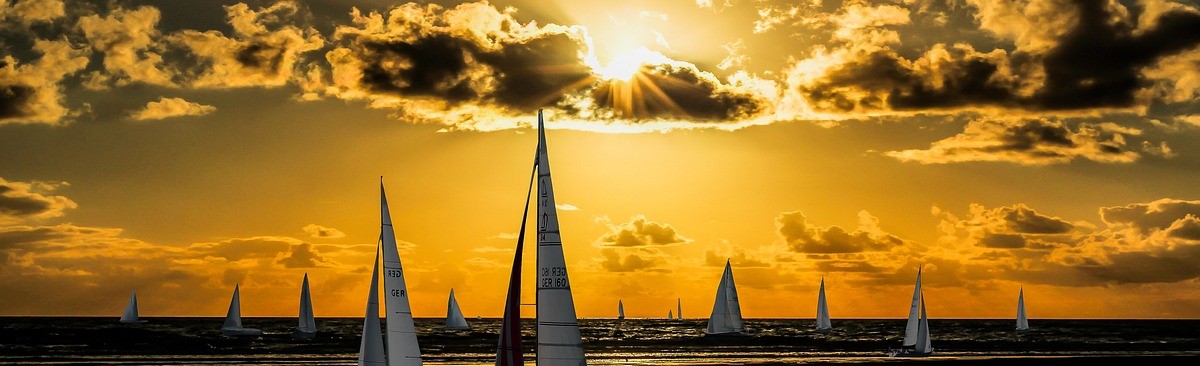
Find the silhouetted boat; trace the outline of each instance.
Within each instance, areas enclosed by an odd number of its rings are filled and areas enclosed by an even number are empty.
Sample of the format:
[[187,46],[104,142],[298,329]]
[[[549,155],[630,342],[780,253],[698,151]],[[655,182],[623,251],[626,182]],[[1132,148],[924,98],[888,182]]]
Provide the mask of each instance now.
[[455,296],[454,290],[451,289],[448,300],[446,323],[445,325],[447,329],[460,330],[466,330],[470,328],[463,315]]
[[922,357],[932,354],[931,340],[921,283],[921,270],[919,267],[911,304],[909,317],[906,327],[905,336],[901,348],[888,351],[889,356],[900,357]]
[[713,309],[709,319],[706,331],[706,336],[721,337],[749,336],[745,329],[740,308],[740,304],[730,264],[728,259],[717,289]]
[[222,333],[227,336],[250,337],[260,336],[264,333],[261,330],[252,328],[243,328],[240,312],[240,285],[235,285],[235,290],[232,297],[225,321],[222,327]]
[[123,314],[119,320],[120,323],[135,324],[145,323],[147,321],[139,319],[139,313],[135,289],[131,294],[131,296]]
[[1023,288],[1020,290],[1017,308],[1016,321],[1016,331],[1021,332],[1030,330],[1028,322],[1023,295]]
[[815,331],[819,333],[826,334],[830,332],[832,327],[829,313],[825,291],[825,282],[823,277],[822,277],[819,290],[817,305],[815,325]]
[[305,273],[303,280],[299,303],[298,319],[298,323],[297,327],[293,333],[293,337],[299,339],[314,339],[316,330],[315,318],[312,305],[308,275]]

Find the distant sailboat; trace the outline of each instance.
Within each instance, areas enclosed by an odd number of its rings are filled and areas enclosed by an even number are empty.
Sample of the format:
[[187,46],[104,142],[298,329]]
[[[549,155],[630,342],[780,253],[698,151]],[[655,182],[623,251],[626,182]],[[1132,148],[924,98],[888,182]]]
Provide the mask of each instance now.
[[898,356],[913,357],[926,356],[932,353],[930,337],[921,284],[921,268],[919,268],[911,302],[909,317],[906,326],[905,336],[901,348],[896,350],[889,350],[889,356]]
[[463,330],[471,329],[470,328],[463,315],[459,305],[455,297],[454,289],[451,289],[448,301],[447,315],[446,320],[446,329]]
[[240,285],[235,285],[235,290],[232,297],[225,321],[222,327],[222,333],[227,336],[261,336],[263,333],[260,329],[244,328],[242,324],[240,310]]
[[707,325],[706,336],[743,336],[748,335],[745,331],[744,324],[741,313],[739,300],[730,264],[728,259],[718,286],[712,312]]
[[381,233],[380,240],[382,247],[382,262],[386,300],[387,321],[386,326],[386,347],[389,366],[416,365],[422,365],[421,354],[417,339],[403,271],[384,187],[381,181],[380,188],[381,210]]
[[625,314],[622,300],[618,300],[618,319],[623,319],[625,318]]
[[[555,365],[587,365],[574,306],[566,262],[563,251],[550,170],[544,124],[540,109],[538,119],[538,144],[534,163],[538,186],[537,235],[537,279],[536,283],[537,343],[537,362]],[[519,302],[520,287],[513,282],[519,282],[520,257],[525,223],[524,218],[528,212],[528,199],[523,217],[521,233],[518,238],[518,249],[515,254],[505,314],[497,352],[497,365],[522,365],[519,337]]]
[[677,308],[676,315],[678,320],[682,320],[684,319],[682,313],[681,303],[681,299],[677,298]]
[[136,289],[132,293],[126,308],[119,321],[121,323],[132,324],[145,323],[147,320],[140,320],[139,317],[138,307],[136,295]]
[[831,324],[827,302],[825,291],[825,283],[824,278],[822,278],[819,290],[815,326],[815,332],[826,334],[831,331]]
[[360,352],[357,365],[362,366],[387,366],[387,361],[383,340],[378,307],[379,267],[379,248],[377,244],[375,256],[372,267],[372,274],[364,318],[364,322],[360,346]]
[[316,329],[315,318],[312,305],[310,291],[309,280],[306,272],[303,279],[299,305],[298,320],[298,325],[296,329],[293,333],[293,338],[304,339],[311,339],[315,337]]
[[1026,313],[1025,304],[1023,296],[1023,287],[1020,291],[1017,308],[1016,323],[1016,331],[1021,332],[1030,330]]
[[669,320],[673,320],[674,318],[673,311],[671,310],[669,310],[667,318]]

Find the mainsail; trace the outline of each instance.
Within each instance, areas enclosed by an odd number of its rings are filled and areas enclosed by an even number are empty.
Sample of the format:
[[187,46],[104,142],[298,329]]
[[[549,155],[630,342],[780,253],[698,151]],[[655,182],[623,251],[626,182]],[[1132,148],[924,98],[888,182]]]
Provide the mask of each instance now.
[[470,328],[463,315],[459,305],[455,297],[454,290],[451,289],[448,301],[447,315],[446,320],[446,328],[450,329],[463,330]]
[[1025,331],[1029,330],[1029,326],[1025,308],[1025,305],[1023,297],[1023,287],[1020,291],[1018,302],[1016,320],[1016,331]]
[[918,328],[918,339],[914,351],[918,354],[931,354],[933,350],[931,346],[931,340],[930,331],[928,323],[928,316],[926,311],[924,298],[922,297],[920,303],[921,317]]
[[827,302],[825,291],[825,281],[822,277],[820,286],[817,304],[816,321],[816,331],[821,332],[828,332],[831,328],[831,324]]
[[523,248],[531,195],[537,170],[537,158],[538,154],[536,152],[528,188],[514,255],[504,313],[497,348],[496,366],[507,366],[524,365],[520,320],[521,275]]
[[387,330],[387,347],[388,365],[392,366],[409,365],[421,365],[422,361],[404,278],[404,274],[398,251],[397,244],[384,188],[381,181],[380,187],[381,203],[381,238],[387,318],[386,326]]
[[740,310],[740,305],[730,263],[728,259],[718,287],[712,313],[709,318],[708,325],[706,330],[707,334],[715,335],[722,334],[741,334],[744,330],[744,326],[742,316]]
[[682,320],[684,319],[682,313],[681,303],[681,299],[677,298],[677,310],[675,315],[676,315],[678,320]]
[[298,324],[296,331],[298,336],[304,336],[311,335],[316,332],[315,317],[313,311],[311,299],[309,281],[307,273],[305,273],[303,280],[299,306],[298,319]]
[[144,323],[147,321],[139,319],[139,315],[136,294],[136,289],[132,293],[126,308],[122,316],[119,321],[121,323]]
[[372,267],[372,274],[365,314],[358,362],[358,366],[387,366],[387,359],[385,354],[378,308],[379,250],[378,245]]
[[919,267],[915,286],[911,301],[911,305],[902,346],[907,347],[916,347],[918,340],[919,316],[919,309],[921,298],[921,268]]
[[673,311],[669,309],[667,319],[674,319]]
[[623,319],[625,318],[625,314],[622,300],[618,300],[618,319]]

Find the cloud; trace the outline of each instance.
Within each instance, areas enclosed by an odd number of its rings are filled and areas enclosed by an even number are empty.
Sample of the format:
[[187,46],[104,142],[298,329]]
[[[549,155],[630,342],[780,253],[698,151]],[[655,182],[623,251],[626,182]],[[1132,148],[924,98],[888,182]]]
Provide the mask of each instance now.
[[14,20],[27,26],[34,23],[45,22],[49,22],[66,16],[63,0],[0,0],[0,20]]
[[556,208],[559,210],[566,211],[576,211],[580,210],[579,208],[571,204],[566,203],[562,203],[560,204],[556,204]]
[[601,252],[602,258],[598,261],[601,268],[610,272],[628,272],[647,271],[664,272],[668,270],[663,268],[666,262],[661,253],[655,250],[639,250],[620,252],[613,249],[603,249]]
[[303,54],[319,49],[325,45],[324,39],[314,28],[294,25],[301,7],[294,1],[281,1],[267,7],[253,9],[243,3],[225,6],[228,22],[233,29],[232,36],[227,36],[216,30],[207,31],[183,30],[170,36],[170,40],[184,46],[198,61],[192,86],[202,88],[275,87],[284,85],[292,79]]
[[1075,129],[1060,121],[1040,118],[1023,119],[986,118],[973,120],[966,124],[962,133],[949,138],[933,142],[928,150],[917,149],[885,152],[885,155],[901,160],[926,164],[937,164],[980,161],[1008,162],[1026,165],[1062,164],[1081,159],[1110,163],[1128,163],[1137,160],[1140,156],[1137,151],[1128,146],[1126,137],[1140,135],[1140,130],[1122,127],[1111,123],[1079,123]]
[[62,99],[60,81],[65,77],[73,74],[85,68],[88,62],[86,50],[73,48],[67,40],[39,40],[34,41],[33,52],[41,56],[35,61],[22,64],[10,54],[0,58],[0,125],[11,123],[41,123],[55,125],[65,123],[66,119],[71,116],[71,111],[62,104]]
[[95,51],[103,55],[104,72],[95,71],[85,85],[95,89],[107,88],[111,84],[120,86],[132,83],[141,83],[164,86],[175,86],[175,71],[165,65],[161,50],[163,46],[156,42],[162,36],[157,28],[161,15],[157,8],[150,6],[142,6],[132,10],[117,6],[105,16],[94,14],[81,17],[78,21],[78,25],[89,44]]
[[806,217],[801,211],[793,211],[779,214],[776,218],[776,232],[787,244],[793,251],[803,253],[854,253],[870,251],[886,251],[905,244],[904,240],[882,231],[878,225],[878,219],[863,210],[859,214],[859,227],[853,232],[849,232],[837,226],[822,227],[809,224]]
[[143,121],[148,120],[159,120],[167,118],[186,116],[204,116],[216,111],[216,107],[187,101],[181,98],[173,98],[162,97],[157,101],[149,102],[145,107],[139,110],[132,112],[130,116],[133,120]]
[[77,207],[77,203],[64,196],[50,194],[60,186],[66,183],[24,182],[8,181],[0,176],[0,223],[11,222],[31,218],[37,219],[59,217],[63,216],[66,209],[72,209]]
[[1165,198],[1146,203],[1138,203],[1121,206],[1102,207],[1098,211],[1103,222],[1111,227],[1128,227],[1136,230],[1143,235],[1148,235],[1155,231],[1166,229],[1177,221],[1190,215],[1195,216],[1200,216],[1200,200],[1184,200]]
[[727,240],[712,246],[705,251],[705,264],[709,266],[724,266],[727,262],[734,266],[741,268],[764,267],[769,267],[772,265],[768,261],[754,254],[748,254],[746,250],[739,246],[731,244]]
[[629,222],[618,225],[609,225],[609,231],[596,239],[597,245],[608,247],[622,247],[627,248],[684,244],[692,241],[681,235],[670,225],[647,220],[644,216],[639,215],[631,218]]
[[315,224],[308,224],[301,229],[314,238],[326,238],[331,239],[342,238],[346,236],[343,232],[335,228],[326,227]]
[[[946,234],[940,240],[948,245],[974,245],[987,248],[1008,249],[1051,249],[1057,246],[1074,245],[1080,238],[1081,233],[1091,229],[1090,224],[1083,222],[1073,223],[1061,218],[1041,214],[1024,204],[1020,203],[1008,206],[1002,206],[990,209],[978,204],[970,204],[969,215],[961,219],[934,206],[934,214],[942,217],[942,231]],[[963,230],[963,235],[954,233]]]
[[307,268],[330,267],[332,263],[318,252],[311,243],[300,243],[290,247],[287,254],[276,260],[277,263],[284,265],[285,268]]

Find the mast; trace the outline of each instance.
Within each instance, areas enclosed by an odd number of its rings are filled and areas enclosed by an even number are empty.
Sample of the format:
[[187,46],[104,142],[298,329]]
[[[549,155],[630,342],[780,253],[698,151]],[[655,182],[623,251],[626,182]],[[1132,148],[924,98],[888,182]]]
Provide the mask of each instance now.
[[395,235],[390,215],[389,208],[381,177],[380,188],[381,210],[381,238],[387,317],[387,345],[388,365],[393,366],[414,366],[421,365],[422,361],[412,316],[402,265],[397,248]]

